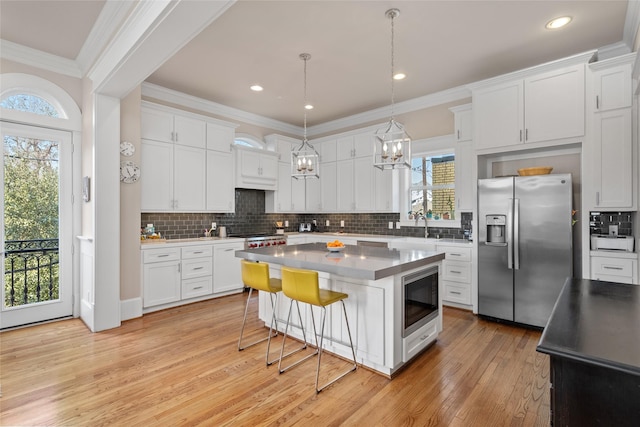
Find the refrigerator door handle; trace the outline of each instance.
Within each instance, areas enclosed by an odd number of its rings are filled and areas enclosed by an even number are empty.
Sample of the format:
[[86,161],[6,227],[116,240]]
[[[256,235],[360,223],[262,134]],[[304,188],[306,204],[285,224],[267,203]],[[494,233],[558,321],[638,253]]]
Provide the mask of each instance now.
[[488,242],[483,243],[487,246],[502,247],[508,246],[508,244],[506,243],[500,243]]
[[514,199],[509,199],[509,208],[507,213],[506,226],[506,234],[505,238],[507,243],[507,265],[508,269],[513,269],[513,253],[512,240],[513,232],[512,228],[513,220],[513,213]]
[[516,198],[514,201],[514,215],[513,228],[514,226],[513,238],[514,250],[513,248],[514,258],[514,269],[520,269],[519,248],[519,214],[520,206],[519,202],[520,200]]

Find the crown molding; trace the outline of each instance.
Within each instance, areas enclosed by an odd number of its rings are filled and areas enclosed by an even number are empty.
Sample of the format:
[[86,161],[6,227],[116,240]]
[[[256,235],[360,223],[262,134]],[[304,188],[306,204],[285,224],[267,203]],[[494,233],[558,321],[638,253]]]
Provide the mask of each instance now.
[[635,52],[610,58],[604,59],[600,59],[597,61],[589,64],[589,69],[596,70],[605,69],[613,66],[629,64],[633,65],[636,60],[636,52]]
[[78,78],[82,78],[82,71],[75,61],[28,47],[2,39],[0,39],[0,57],[9,60],[72,77]]
[[133,6],[133,2],[125,2],[118,0],[107,0],[79,53],[76,58],[76,62],[84,74],[86,74],[102,52],[114,34],[116,34],[122,23],[128,16]]
[[[464,99],[471,97],[471,92],[466,86],[460,86],[455,88],[415,98],[394,104],[393,109],[394,115],[404,114]],[[313,135],[318,135],[341,129],[388,118],[390,117],[392,112],[391,105],[383,107],[313,126],[308,128],[308,134]]]
[[597,60],[603,60],[612,58],[628,54],[632,51],[625,42],[619,42],[598,48],[597,55]]
[[293,125],[224,105],[211,101],[159,86],[145,81],[142,85],[142,95],[147,97],[216,115],[254,125],[269,128],[277,131],[295,135],[303,135],[303,127]]

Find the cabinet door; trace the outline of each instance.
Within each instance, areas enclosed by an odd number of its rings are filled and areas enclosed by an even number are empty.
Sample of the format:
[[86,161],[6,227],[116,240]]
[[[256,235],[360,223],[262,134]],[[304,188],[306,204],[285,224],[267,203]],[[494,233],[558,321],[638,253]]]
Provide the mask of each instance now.
[[150,140],[166,142],[173,142],[174,129],[173,114],[148,108],[143,108],[141,111],[141,138]]
[[234,142],[235,134],[235,129],[210,123],[207,123],[206,128],[206,148],[209,150],[213,150],[223,152],[230,152]]
[[316,149],[320,152],[321,156],[321,162],[324,163],[331,162],[335,162],[337,158],[337,140],[329,140],[321,143]]
[[305,195],[306,188],[305,183],[307,181],[317,181],[317,178],[297,179],[292,179],[290,175],[290,171],[291,169],[289,164],[287,164],[288,176],[291,183],[291,210],[295,212],[305,212],[306,193]]
[[278,161],[277,156],[269,155],[262,155],[260,161],[260,165],[261,169],[260,171],[262,179],[270,181],[277,182],[278,172]]
[[205,209],[206,191],[206,150],[183,146],[174,145],[174,209],[180,211],[201,211]]
[[250,182],[260,178],[260,153],[256,152],[243,150],[239,150],[238,155],[240,160],[239,164],[240,170],[241,175]]
[[206,148],[206,123],[202,120],[190,117],[176,115],[174,119],[174,141],[176,144],[199,148]]
[[394,197],[394,189],[398,187],[393,184],[397,181],[397,171],[393,170],[381,170],[377,168],[374,168],[375,184],[374,188],[375,192],[375,210],[379,212],[394,212],[394,203],[393,205]]
[[323,212],[321,201],[321,180],[325,179],[324,173],[324,169],[320,169],[320,179],[305,179],[305,211],[311,213],[316,213]]
[[327,163],[322,163],[321,170],[320,186],[321,196],[321,212],[336,212],[337,208],[337,162],[329,162]]
[[181,300],[180,260],[148,264],[144,264],[143,269],[143,305],[145,308],[177,301]]
[[632,83],[631,74],[632,68],[630,64],[622,65],[603,70],[598,70],[593,72],[594,88],[595,96],[593,100],[594,111],[599,111],[601,112],[619,108],[631,107],[632,103]]
[[[374,183],[375,185],[375,169],[372,164],[372,157],[367,156],[365,157],[359,157],[353,160],[353,177],[354,181],[353,190],[355,206],[355,211],[359,212],[364,211],[373,211],[375,206]],[[388,178],[391,178],[390,173]]]
[[595,194],[595,208],[601,208],[625,209],[634,207],[632,169],[633,162],[631,109],[623,109],[594,114],[594,167],[593,174]]
[[577,65],[527,78],[524,83],[525,87],[525,142],[529,143],[575,137],[584,135],[585,97],[584,65]]
[[467,141],[472,140],[473,136],[472,131],[472,121],[473,117],[472,114],[472,110],[470,109],[457,111],[454,116],[455,137],[457,142]]
[[472,92],[473,94],[473,117],[474,139],[477,149],[512,146],[522,143],[522,134],[524,118],[523,82],[519,80]]
[[336,192],[337,196],[337,204],[336,208],[338,212],[353,212],[355,208],[354,197],[354,169],[352,160],[345,160],[336,162],[337,170],[336,176],[337,178]]
[[275,200],[275,212],[292,212],[292,186],[294,181],[298,181],[291,177],[291,165],[288,163],[278,162],[278,189],[274,192]]
[[475,159],[473,145],[472,141],[458,142],[455,149],[455,187],[456,201],[455,210],[463,212],[473,210],[475,202],[473,195],[474,180],[472,180],[473,162]]
[[173,185],[174,161],[173,144],[146,140],[142,140],[141,145],[141,211],[148,212],[168,211],[173,210]]
[[343,160],[351,159],[354,153],[353,151],[354,139],[352,135],[347,137],[339,138],[336,142],[336,157],[338,161]]
[[369,157],[372,164],[373,160],[374,134],[369,132],[365,133],[354,135],[354,157]]
[[238,243],[220,244],[216,244],[214,248],[213,287],[214,293],[225,292],[243,289],[244,286],[242,280],[240,258],[235,258],[235,251],[240,250],[244,248],[244,243],[240,242]]
[[235,192],[234,185],[235,181],[234,166],[234,161],[232,153],[228,152],[215,151],[207,150],[207,166],[206,195],[206,210],[217,212],[235,212]]

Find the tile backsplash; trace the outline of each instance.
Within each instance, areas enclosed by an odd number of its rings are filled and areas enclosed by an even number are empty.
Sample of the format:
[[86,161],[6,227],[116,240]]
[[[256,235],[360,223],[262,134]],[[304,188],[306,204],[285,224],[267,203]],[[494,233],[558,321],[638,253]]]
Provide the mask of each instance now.
[[[290,226],[285,229],[286,232],[297,232],[299,223],[310,223],[316,219],[319,231],[328,232],[338,232],[404,236],[409,237],[424,237],[424,227],[403,227],[399,229],[388,229],[389,222],[397,223],[400,217],[400,213],[368,213],[346,214],[333,213],[329,214],[293,214],[265,213],[265,192],[258,190],[235,189],[236,212],[224,214],[220,213],[141,213],[141,228],[149,224],[154,224],[155,229],[168,239],[191,238],[203,236],[205,229],[211,228],[211,222],[216,222],[218,226],[226,226],[228,235],[259,233],[275,233],[275,221],[288,221]],[[471,229],[472,213],[460,213],[461,228],[428,227],[429,236],[433,237],[463,239],[466,231]],[[344,228],[340,228],[340,220],[345,222]],[[328,219],[330,226],[324,226]]]
[[590,234],[609,234],[609,225],[618,225],[618,235],[625,236],[633,236],[633,224],[634,212],[590,212]]

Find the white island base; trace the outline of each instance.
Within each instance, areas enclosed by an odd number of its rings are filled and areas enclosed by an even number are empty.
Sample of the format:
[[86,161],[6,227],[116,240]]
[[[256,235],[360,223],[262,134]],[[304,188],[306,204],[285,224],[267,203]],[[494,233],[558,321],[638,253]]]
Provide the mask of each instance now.
[[[438,260],[433,263],[375,280],[371,280],[340,276],[334,273],[319,272],[320,287],[348,294],[345,303],[358,363],[390,378],[404,365],[423,350],[436,341],[438,333],[442,331],[442,302],[441,281],[438,282],[438,315],[433,319],[406,338],[402,338],[403,320],[403,308],[402,277],[437,265],[441,278],[441,262]],[[327,318],[325,328],[324,350],[348,359],[352,357],[342,309],[338,303],[327,307]],[[279,331],[285,330],[290,300],[283,294],[279,294],[276,315]],[[271,306],[268,293],[260,292],[259,299],[259,316],[268,328],[271,320]],[[302,317],[307,335],[307,341],[314,343],[309,305],[300,303]],[[289,330],[289,335],[302,340],[302,334],[294,303]],[[272,277],[280,278],[280,265],[270,262],[270,272]],[[321,314],[321,309],[313,307],[316,324],[319,333]]]

